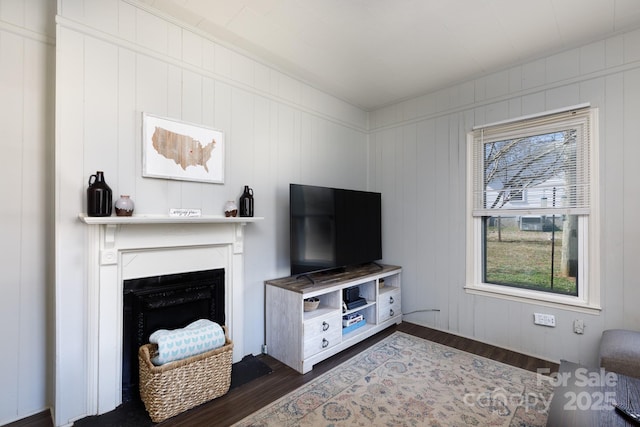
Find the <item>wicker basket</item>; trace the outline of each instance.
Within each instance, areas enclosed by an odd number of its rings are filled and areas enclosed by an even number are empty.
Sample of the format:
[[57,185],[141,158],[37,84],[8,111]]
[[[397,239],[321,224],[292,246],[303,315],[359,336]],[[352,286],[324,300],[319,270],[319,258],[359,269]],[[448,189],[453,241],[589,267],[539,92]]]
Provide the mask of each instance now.
[[225,330],[225,346],[207,352],[159,366],[155,366],[151,361],[157,351],[157,344],[147,344],[140,347],[139,352],[139,379],[140,395],[153,422],[159,422],[227,393],[230,386],[231,379],[233,343],[229,339]]

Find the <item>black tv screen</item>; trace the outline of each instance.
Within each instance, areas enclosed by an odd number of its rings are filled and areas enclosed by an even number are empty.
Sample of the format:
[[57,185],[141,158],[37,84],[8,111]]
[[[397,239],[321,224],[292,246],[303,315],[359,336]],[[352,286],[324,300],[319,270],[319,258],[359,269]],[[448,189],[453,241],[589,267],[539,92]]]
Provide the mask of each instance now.
[[362,264],[382,259],[381,217],[381,193],[295,184],[290,184],[290,255],[292,275]]

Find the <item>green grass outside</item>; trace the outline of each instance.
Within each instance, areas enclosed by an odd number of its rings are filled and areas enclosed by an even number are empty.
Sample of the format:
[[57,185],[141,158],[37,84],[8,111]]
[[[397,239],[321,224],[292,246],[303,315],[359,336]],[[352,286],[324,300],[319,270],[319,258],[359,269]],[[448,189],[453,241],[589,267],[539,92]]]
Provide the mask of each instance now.
[[[501,233],[501,242],[498,238],[498,228],[494,226],[487,226],[487,252],[486,283],[505,284],[550,291],[551,287],[551,254],[552,250],[551,231],[522,231],[516,226],[503,226]],[[576,279],[572,277],[564,277],[560,276],[561,267],[562,231],[555,231],[555,245],[553,291],[554,292],[576,295]]]

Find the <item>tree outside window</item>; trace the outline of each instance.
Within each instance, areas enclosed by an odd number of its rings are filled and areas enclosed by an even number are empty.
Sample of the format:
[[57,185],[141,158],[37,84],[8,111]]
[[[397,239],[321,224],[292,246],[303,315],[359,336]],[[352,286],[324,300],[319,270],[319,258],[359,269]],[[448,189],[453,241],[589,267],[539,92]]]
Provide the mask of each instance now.
[[522,208],[525,201],[522,194],[527,193],[526,205],[550,210],[549,215],[483,216],[484,272],[484,282],[568,294],[577,296],[577,218],[573,215],[556,214],[555,208],[564,206],[566,199],[571,196],[576,178],[576,129],[567,129],[563,131],[484,143],[484,167],[485,205],[497,211],[510,205]]
[[579,108],[475,128],[469,135],[469,196],[470,214],[468,231],[467,290],[512,294],[519,297],[568,302],[572,304],[592,305],[597,300],[589,260],[596,254],[592,202],[597,196],[593,157],[595,137],[594,126],[597,110],[589,108]]

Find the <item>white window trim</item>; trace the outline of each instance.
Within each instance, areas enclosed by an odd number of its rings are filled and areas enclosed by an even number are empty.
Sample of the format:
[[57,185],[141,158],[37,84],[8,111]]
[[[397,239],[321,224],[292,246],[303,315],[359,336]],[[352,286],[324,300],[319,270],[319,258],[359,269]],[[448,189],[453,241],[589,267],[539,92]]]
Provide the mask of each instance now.
[[[578,229],[579,237],[580,279],[577,297],[546,292],[492,284],[482,282],[482,217],[473,217],[473,131],[467,135],[467,199],[466,250],[466,281],[465,290],[468,294],[472,294],[577,311],[592,314],[599,314],[601,309],[600,296],[600,215],[599,192],[599,127],[598,108],[591,108],[590,130],[591,140],[590,146],[591,176],[591,208],[588,217],[580,217]],[[562,110],[557,110],[543,114],[551,114],[577,108],[572,107]],[[509,121],[523,120],[522,117]]]

